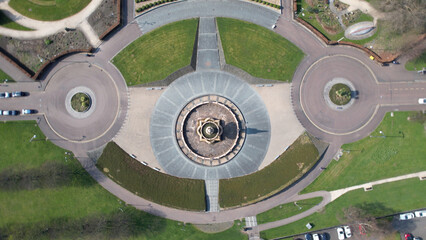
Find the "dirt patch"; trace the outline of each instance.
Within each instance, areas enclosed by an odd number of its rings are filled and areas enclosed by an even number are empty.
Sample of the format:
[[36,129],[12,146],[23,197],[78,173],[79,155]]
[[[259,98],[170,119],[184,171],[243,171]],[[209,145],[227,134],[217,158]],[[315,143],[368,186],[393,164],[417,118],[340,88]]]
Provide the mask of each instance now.
[[62,52],[79,49],[91,49],[90,45],[81,31],[75,30],[76,31],[62,32],[58,33],[43,39],[31,40],[20,40],[2,36],[0,38],[0,48],[9,53],[13,57],[32,71],[31,75],[38,71],[45,62],[53,59],[60,55]]
[[119,22],[119,18],[117,15],[119,14],[118,3],[119,0],[104,0],[100,6],[89,16],[88,21],[96,33],[99,37],[102,35],[113,26]]
[[224,222],[226,223],[208,224],[203,225],[195,224],[194,225],[195,227],[201,231],[207,233],[215,233],[222,232],[230,228],[234,225],[234,222]]

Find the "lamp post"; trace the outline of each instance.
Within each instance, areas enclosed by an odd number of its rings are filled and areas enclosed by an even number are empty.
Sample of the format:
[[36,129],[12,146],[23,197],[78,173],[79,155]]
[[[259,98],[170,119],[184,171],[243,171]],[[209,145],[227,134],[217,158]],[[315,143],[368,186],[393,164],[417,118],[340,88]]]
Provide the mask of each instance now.
[[33,135],[29,141],[30,142],[31,142],[38,136],[34,135]]

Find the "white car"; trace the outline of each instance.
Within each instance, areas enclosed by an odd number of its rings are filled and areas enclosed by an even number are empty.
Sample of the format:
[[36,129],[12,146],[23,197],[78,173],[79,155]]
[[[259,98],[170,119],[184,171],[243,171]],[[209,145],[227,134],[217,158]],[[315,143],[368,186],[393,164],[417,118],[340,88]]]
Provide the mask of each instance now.
[[313,240],[320,240],[320,238],[318,234],[313,234],[312,237],[313,235]]
[[426,210],[422,210],[420,211],[415,211],[414,213],[416,218],[417,217],[426,217]]
[[351,231],[349,227],[350,226],[344,226],[343,228],[345,232],[346,237],[349,238],[353,235],[351,235]]
[[400,214],[400,220],[408,220],[414,218],[414,214],[412,213],[403,213],[405,214]]
[[338,239],[341,240],[345,239],[345,237],[343,229],[340,227],[337,228]]
[[419,104],[426,104],[426,98],[419,98],[418,101]]

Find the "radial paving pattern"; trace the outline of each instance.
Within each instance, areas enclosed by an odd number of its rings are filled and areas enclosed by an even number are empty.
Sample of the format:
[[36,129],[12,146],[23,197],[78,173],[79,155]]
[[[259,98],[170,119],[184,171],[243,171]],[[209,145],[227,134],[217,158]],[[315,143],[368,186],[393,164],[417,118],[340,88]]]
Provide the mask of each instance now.
[[[184,76],[174,82],[163,94],[157,102],[156,106],[151,118],[150,131],[151,142],[155,156],[164,170],[168,173],[175,176],[181,177],[201,179],[216,179],[236,177],[248,174],[256,171],[263,160],[269,145],[270,135],[270,121],[266,108],[258,94],[246,83],[235,76],[230,74],[218,71],[210,71],[206,72],[195,72]],[[214,95],[224,97],[234,104],[241,114],[245,122],[244,130],[245,140],[239,151],[235,152],[232,161],[214,167],[202,165],[192,160],[182,151],[180,146],[176,137],[176,128],[182,109],[195,99],[208,95]]]

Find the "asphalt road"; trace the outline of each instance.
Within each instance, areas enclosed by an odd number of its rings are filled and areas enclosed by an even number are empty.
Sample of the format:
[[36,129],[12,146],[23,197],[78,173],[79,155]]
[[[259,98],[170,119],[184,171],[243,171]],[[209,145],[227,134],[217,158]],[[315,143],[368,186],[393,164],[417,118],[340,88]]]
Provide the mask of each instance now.
[[[362,52],[351,47],[327,46],[301,25],[293,21],[286,6],[283,16],[278,19],[276,32],[294,43],[307,54],[294,75],[292,93],[293,108],[299,120],[308,132],[321,139],[330,142],[330,146],[320,163],[299,181],[283,192],[261,202],[244,207],[222,211],[218,213],[190,212],[170,208],[153,203],[134,195],[103,175],[87,157],[86,152],[100,147],[112,139],[119,131],[125,120],[128,103],[127,94],[127,87],[123,78],[110,61],[116,53],[142,34],[137,25],[132,22],[126,25],[104,42],[93,58],[78,54],[67,57],[50,66],[46,74],[40,77],[41,84],[31,83],[1,84],[0,92],[15,89],[28,89],[30,96],[20,99],[1,99],[0,108],[15,108],[32,107],[39,111],[39,115],[11,117],[0,116],[0,121],[33,119],[38,121],[41,129],[52,142],[74,152],[87,171],[106,189],[121,199],[137,208],[156,215],[184,222],[199,223],[207,223],[224,222],[258,214],[280,204],[299,199],[298,192],[310,184],[322,172],[321,167],[326,167],[342,144],[355,141],[366,136],[377,127],[386,112],[400,110],[426,110],[426,105],[417,105],[417,97],[425,97],[426,80],[425,76],[403,70],[403,66],[383,67],[372,61]],[[360,98],[347,113],[352,117],[346,117],[329,109],[323,102],[319,101],[318,90],[327,80],[337,76],[349,79],[360,89]],[[77,119],[71,119],[62,107],[64,103],[63,96],[67,90],[78,85],[87,87],[93,90],[97,98],[108,101],[87,119],[89,125],[83,130],[84,124]],[[317,195],[325,198],[321,205],[327,204],[327,193],[319,192],[303,196],[307,198]],[[19,71],[9,71],[15,79],[25,79]],[[67,76],[80,76],[66,81]],[[330,114],[322,114],[322,110]],[[130,14],[125,18],[129,21]],[[82,77],[78,72],[85,73]],[[271,225],[264,228],[276,227]],[[326,60],[319,60],[329,56]],[[312,67],[318,61],[317,65]]]

